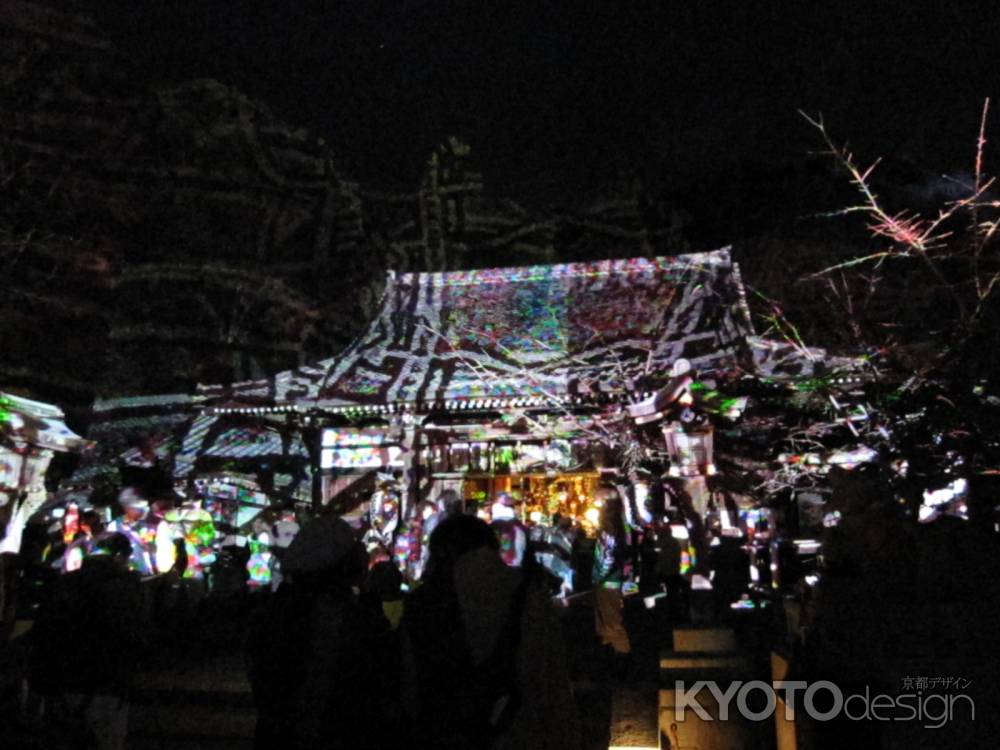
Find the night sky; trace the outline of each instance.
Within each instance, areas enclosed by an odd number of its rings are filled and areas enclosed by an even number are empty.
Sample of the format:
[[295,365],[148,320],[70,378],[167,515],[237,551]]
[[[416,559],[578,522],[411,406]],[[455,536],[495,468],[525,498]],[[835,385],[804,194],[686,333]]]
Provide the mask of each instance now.
[[493,3],[447,0],[295,0],[177,0],[137,3],[132,0],[89,0],[83,3],[150,83],[169,84],[200,77],[213,77],[267,103],[278,116],[330,142],[346,175],[371,187],[411,190],[418,183],[422,161],[447,135],[458,135],[472,144],[475,160],[496,192],[526,201],[573,204],[610,174],[633,173],[678,190],[707,176],[723,174],[735,163],[785,164],[799,162],[819,141],[795,110],[823,111],[832,130],[866,155],[905,159],[931,173],[969,167],[983,97],[996,92],[1000,16],[995,5],[936,3],[938,9],[924,10],[915,3],[829,2],[635,2],[517,0]]

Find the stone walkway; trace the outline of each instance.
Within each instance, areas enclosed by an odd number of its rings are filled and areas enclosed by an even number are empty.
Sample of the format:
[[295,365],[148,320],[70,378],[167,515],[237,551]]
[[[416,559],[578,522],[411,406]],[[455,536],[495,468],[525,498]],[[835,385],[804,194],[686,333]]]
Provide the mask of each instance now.
[[130,747],[140,750],[166,750],[176,748],[190,748],[194,750],[233,750],[251,747],[256,717],[241,653],[222,655],[143,674],[138,679],[130,719]]

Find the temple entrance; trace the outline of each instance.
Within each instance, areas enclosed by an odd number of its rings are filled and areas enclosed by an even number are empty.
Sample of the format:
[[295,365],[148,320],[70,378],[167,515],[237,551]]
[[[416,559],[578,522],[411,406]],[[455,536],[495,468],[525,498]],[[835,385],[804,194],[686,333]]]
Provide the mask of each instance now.
[[461,494],[467,506],[472,505],[479,512],[487,512],[490,504],[499,493],[506,492],[514,496],[517,515],[522,521],[545,525],[549,525],[555,513],[570,517],[582,526],[589,528],[596,526],[599,509],[594,503],[600,478],[596,470],[570,473],[531,473],[485,476],[466,476],[463,481]]

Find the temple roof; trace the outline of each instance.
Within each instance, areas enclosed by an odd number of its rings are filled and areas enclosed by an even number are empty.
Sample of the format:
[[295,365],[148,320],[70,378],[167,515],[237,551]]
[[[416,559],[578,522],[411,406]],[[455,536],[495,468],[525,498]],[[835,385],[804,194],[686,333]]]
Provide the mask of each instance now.
[[66,426],[64,412],[55,405],[33,400],[7,393],[0,392],[0,446],[12,447],[20,452],[24,446],[34,446],[61,452],[83,449],[91,443],[75,433]]
[[[674,361],[684,357],[701,373],[734,366],[752,330],[738,269],[727,249],[667,258],[646,258],[440,273],[389,274],[379,313],[362,335],[341,355],[264,380],[236,386],[225,395],[239,402],[263,401],[327,407],[402,403],[459,402],[486,398],[565,397],[622,391],[637,381],[652,387],[662,376],[665,380]],[[202,394],[222,396],[205,387]]]

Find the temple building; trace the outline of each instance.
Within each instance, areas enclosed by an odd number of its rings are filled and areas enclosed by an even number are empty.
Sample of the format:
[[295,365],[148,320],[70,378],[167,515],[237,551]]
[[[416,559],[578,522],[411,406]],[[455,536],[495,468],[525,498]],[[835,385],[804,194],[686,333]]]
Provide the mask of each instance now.
[[[215,488],[223,497],[251,504],[334,503],[346,513],[370,496],[378,474],[395,474],[404,488],[406,505],[453,488],[468,502],[482,502],[505,490],[518,498],[521,514],[562,512],[583,515],[602,472],[620,473],[636,429],[630,413],[648,415],[658,393],[682,376],[704,389],[746,378],[807,379],[839,365],[825,353],[755,336],[738,267],[727,249],[689,255],[438,273],[388,274],[378,313],[359,337],[340,355],[265,379],[224,386],[200,386],[195,394],[98,402],[90,437],[105,446],[101,458],[77,472],[74,482],[85,485],[112,463],[159,463],[180,487]],[[674,456],[673,465],[689,463],[701,474],[712,472],[711,456]],[[676,451],[712,450],[691,438],[670,441]]]

